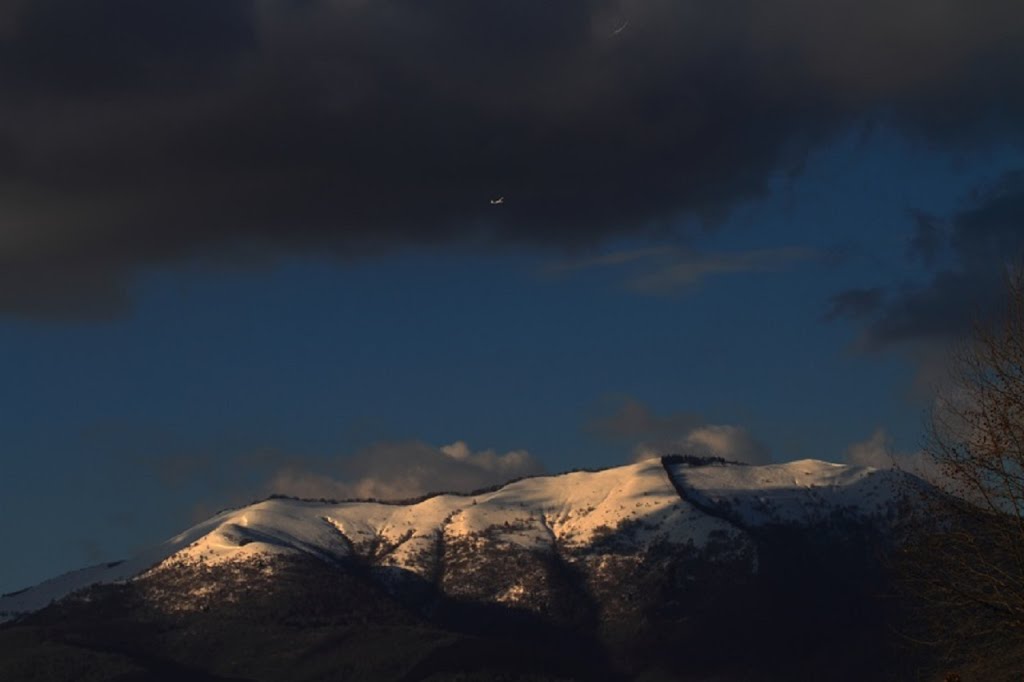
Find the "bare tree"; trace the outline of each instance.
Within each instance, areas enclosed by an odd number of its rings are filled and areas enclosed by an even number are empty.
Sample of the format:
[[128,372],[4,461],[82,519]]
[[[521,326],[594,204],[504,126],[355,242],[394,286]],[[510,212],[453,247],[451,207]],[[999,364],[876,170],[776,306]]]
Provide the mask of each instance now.
[[958,348],[951,366],[951,382],[936,402],[924,450],[928,477],[935,486],[918,490],[913,507],[917,510],[900,561],[904,582],[922,617],[922,641],[936,648],[950,679],[1024,679],[1024,279],[1018,274],[1008,277],[1006,312],[995,326],[978,326],[973,337]]

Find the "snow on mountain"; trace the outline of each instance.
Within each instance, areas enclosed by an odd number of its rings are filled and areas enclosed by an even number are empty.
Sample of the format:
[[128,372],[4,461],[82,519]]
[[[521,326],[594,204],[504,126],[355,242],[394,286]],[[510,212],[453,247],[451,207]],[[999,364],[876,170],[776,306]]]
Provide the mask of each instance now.
[[666,469],[684,497],[699,507],[730,519],[744,526],[762,526],[770,523],[793,524],[821,523],[837,517],[878,519],[893,514],[907,475],[897,471],[844,465],[815,460],[801,460],[781,464],[758,466],[717,465],[698,467],[668,463]]
[[602,552],[600,541],[614,534],[619,552],[625,548],[639,555],[658,543],[700,549],[713,539],[750,547],[744,527],[769,523],[813,523],[837,513],[854,513],[873,518],[893,508],[897,481],[895,473],[808,460],[768,466],[720,465],[697,466],[650,460],[641,463],[594,472],[579,472],[525,479],[477,496],[442,494],[410,505],[361,502],[327,503],[274,498],[239,509],[222,512],[128,561],[97,566],[59,576],[27,590],[0,598],[0,619],[35,610],[90,584],[123,581],[169,565],[194,563],[217,564],[258,556],[307,554],[332,562],[356,556],[376,566],[395,568],[429,578],[442,548],[457,543],[464,547],[571,553]]
[[702,546],[712,531],[737,532],[730,524],[700,512],[680,498],[657,460],[596,472],[575,472],[562,475],[525,479],[477,496],[439,495],[413,505],[358,502],[330,504],[282,499],[267,500],[218,518],[217,525],[175,555],[174,559],[197,559],[216,563],[258,554],[303,552],[329,559],[373,555],[382,564],[421,573],[429,568],[424,561],[440,539],[494,540],[504,545],[539,551],[590,545],[597,533],[610,531],[629,521],[656,519],[656,523],[639,524],[632,538],[639,550],[658,540]]
[[115,583],[129,579],[142,573],[211,532],[233,512],[223,512],[162,543],[142,552],[129,560],[96,565],[67,573],[48,580],[33,587],[0,597],[0,622],[20,613],[35,611],[64,596],[87,586],[99,583]]

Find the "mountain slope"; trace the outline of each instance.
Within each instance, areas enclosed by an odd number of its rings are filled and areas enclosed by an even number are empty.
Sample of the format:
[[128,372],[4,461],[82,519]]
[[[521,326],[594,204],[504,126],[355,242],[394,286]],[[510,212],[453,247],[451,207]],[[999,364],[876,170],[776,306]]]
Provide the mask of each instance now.
[[726,465],[693,466],[668,459],[664,465],[659,459],[595,472],[586,471],[525,479],[476,496],[440,495],[409,505],[368,502],[323,503],[280,498],[221,513],[128,560],[99,565],[62,575],[31,588],[0,598],[0,618],[32,611],[90,584],[120,582],[170,564],[244,561],[258,556],[309,555],[332,562],[356,557],[382,568],[393,568],[428,580],[437,575],[444,546],[463,545],[470,549],[492,547],[550,553],[599,554],[611,538],[621,551],[647,552],[656,543],[704,550],[712,539],[739,554],[753,550],[744,528],[772,523],[805,524],[824,522],[836,514],[875,520],[893,515],[901,476],[894,472],[808,460],[768,466]]
[[[74,572],[0,600],[12,623],[0,628],[0,679],[83,679],[83,671],[130,671],[124,679],[196,678],[261,680],[566,679],[878,679],[895,662],[887,638],[887,576],[877,554],[889,541],[905,479],[898,473],[808,461],[757,467],[670,457],[611,469],[526,479],[474,495],[439,495],[410,504],[272,499],[221,513],[129,561]],[[38,678],[21,674],[56,659],[54,672]]]
[[690,466],[667,459],[665,466],[671,479],[682,497],[706,513],[725,518],[744,527],[774,524],[808,525],[843,519],[891,519],[896,511],[897,502],[908,481],[906,475],[890,470],[849,466],[815,460],[801,460],[782,464],[759,466]]

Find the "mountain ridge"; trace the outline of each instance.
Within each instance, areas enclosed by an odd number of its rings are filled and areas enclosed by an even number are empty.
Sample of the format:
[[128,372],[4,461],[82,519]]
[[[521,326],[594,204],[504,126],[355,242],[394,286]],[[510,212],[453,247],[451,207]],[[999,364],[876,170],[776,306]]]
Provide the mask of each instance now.
[[481,536],[489,536],[500,545],[535,551],[585,551],[610,538],[644,552],[657,542],[704,549],[713,535],[729,538],[742,552],[750,550],[742,537],[753,524],[822,522],[836,512],[868,518],[892,516],[902,473],[809,460],[770,465],[752,466],[721,461],[699,462],[671,456],[624,466],[524,478],[472,493],[436,493],[413,502],[301,500],[276,496],[235,509],[228,509],[129,559],[80,569],[0,597],[0,618],[9,618],[38,609],[87,585],[129,580],[172,560],[216,563],[299,552],[332,561],[355,555],[375,561],[379,568],[397,568],[427,577],[440,539],[469,539],[473,547],[481,546]]
[[131,559],[72,572],[0,600],[10,622],[0,625],[0,679],[79,680],[179,680],[184,670],[197,679],[291,682],[309,680],[532,680],[816,680],[907,679],[909,660],[890,640],[894,604],[888,569],[879,557],[898,543],[902,488],[915,479],[899,472],[807,460],[759,467],[668,457],[613,468],[523,479],[476,495],[435,495],[409,506],[372,502],[326,502],[273,498],[221,512]]

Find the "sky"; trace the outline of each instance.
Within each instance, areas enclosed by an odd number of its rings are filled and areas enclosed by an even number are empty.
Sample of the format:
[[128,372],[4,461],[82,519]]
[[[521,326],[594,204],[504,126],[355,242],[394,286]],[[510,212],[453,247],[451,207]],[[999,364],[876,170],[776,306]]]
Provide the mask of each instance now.
[[952,344],[998,313],[1005,274],[1024,252],[1024,6],[1017,0],[566,0],[219,0],[7,0],[0,12],[0,547],[0,593],[19,589],[63,571],[130,555],[219,510],[277,493],[319,498],[407,498],[429,491],[474,489],[525,475],[612,466],[669,452],[715,455],[754,464],[809,458],[864,464],[917,450]]

